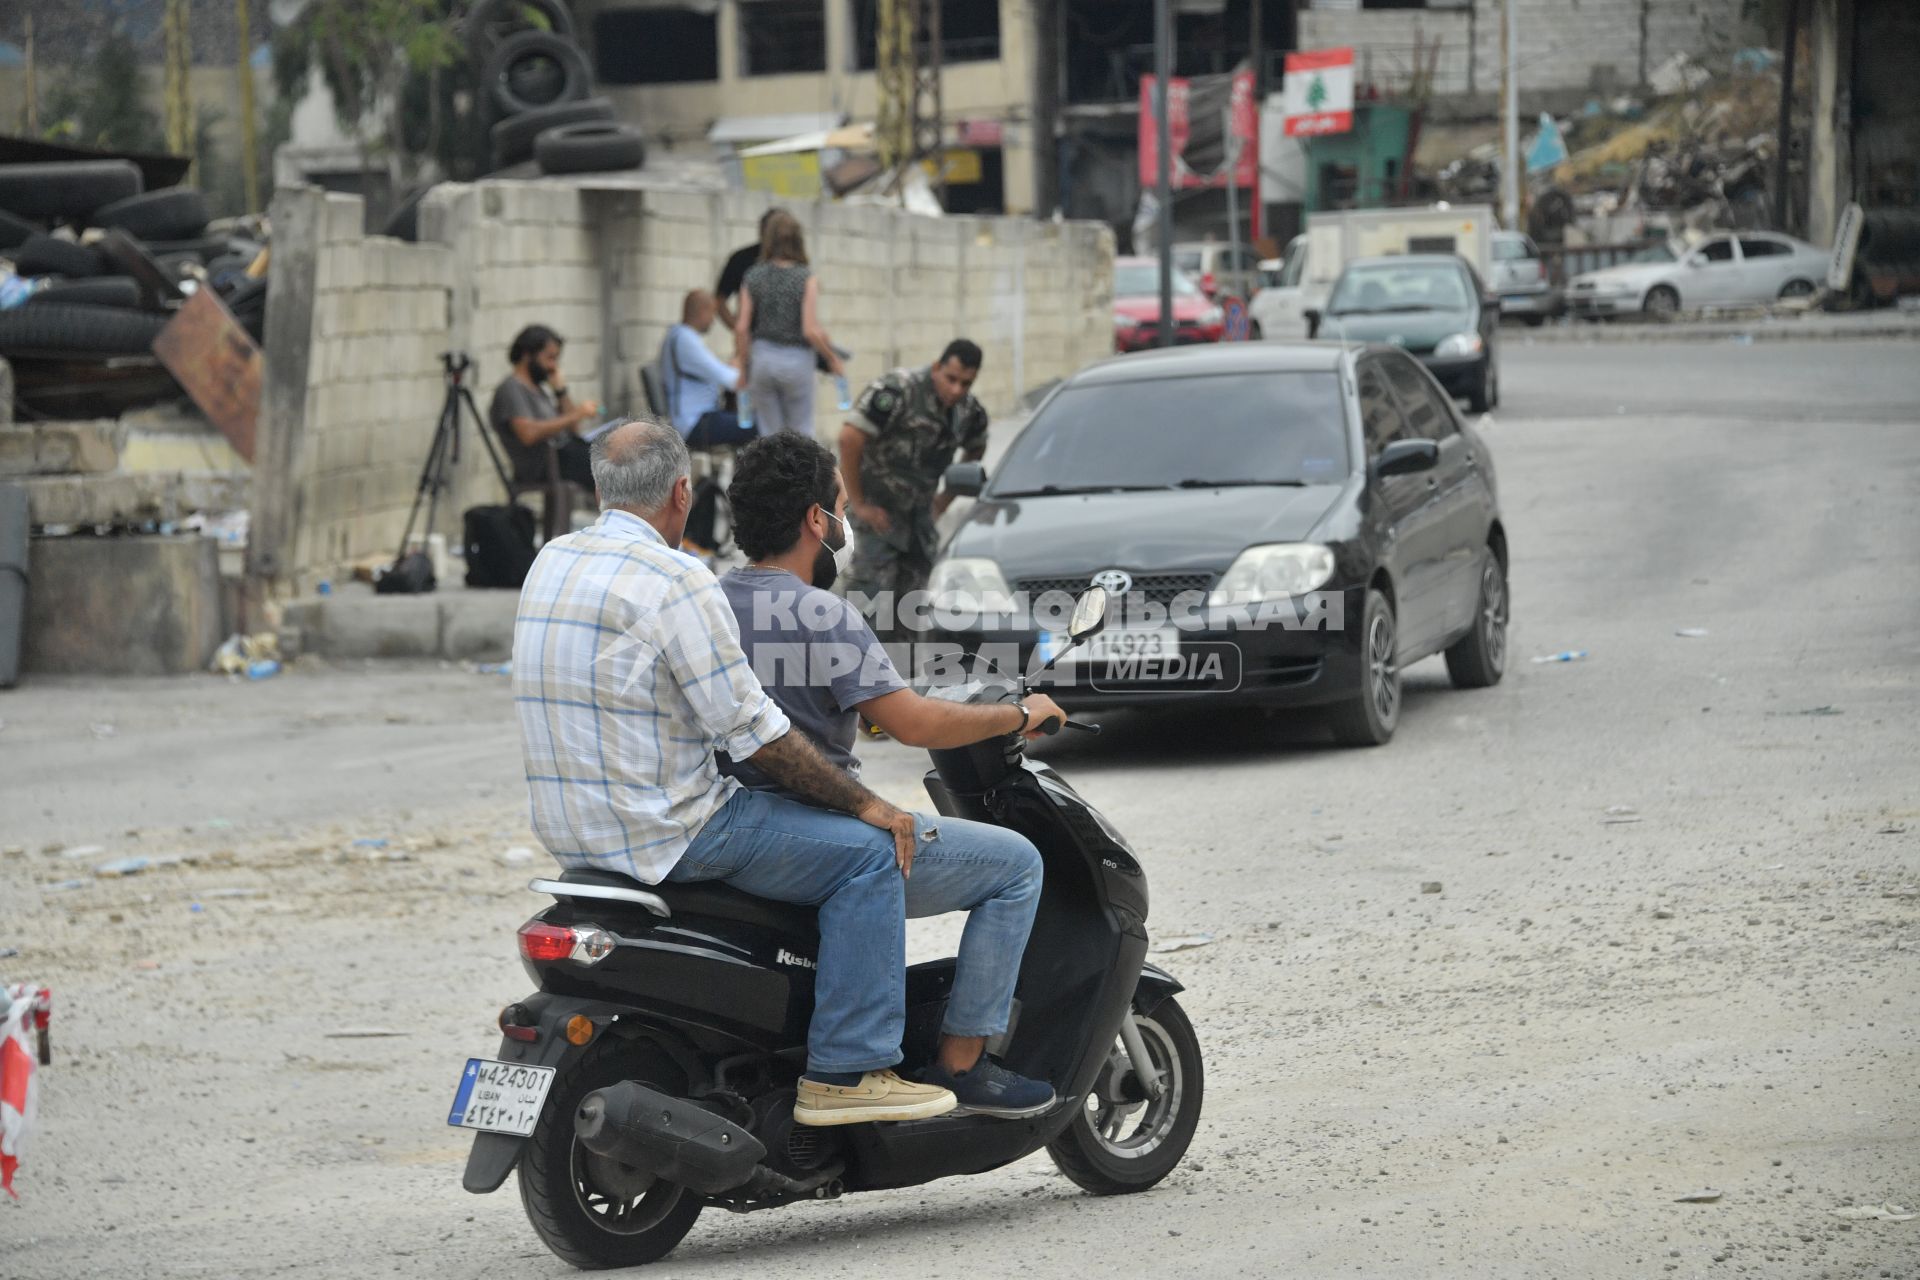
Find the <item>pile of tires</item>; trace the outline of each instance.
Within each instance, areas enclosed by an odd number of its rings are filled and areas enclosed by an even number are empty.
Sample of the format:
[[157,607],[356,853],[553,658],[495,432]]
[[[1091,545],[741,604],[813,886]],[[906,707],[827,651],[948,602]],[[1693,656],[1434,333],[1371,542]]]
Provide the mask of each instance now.
[[[36,368],[58,366],[67,377],[85,380],[87,366],[113,366],[117,380],[128,383],[128,357],[151,357],[151,345],[175,309],[194,289],[213,288],[257,341],[264,330],[266,280],[248,275],[264,246],[235,227],[215,229],[203,193],[184,186],[145,191],[140,168],[122,159],[0,164],[0,260],[25,287],[11,290],[25,299],[0,312],[0,355],[16,365],[21,400],[27,400]],[[158,371],[148,382],[160,390],[171,384]]]
[[475,0],[462,31],[478,69],[478,82],[496,118],[490,130],[492,168],[497,171],[535,161],[542,174],[622,171],[642,167],[645,159],[645,140],[637,130],[616,121],[612,103],[592,95],[592,78],[585,54],[573,39],[573,20],[563,0]]

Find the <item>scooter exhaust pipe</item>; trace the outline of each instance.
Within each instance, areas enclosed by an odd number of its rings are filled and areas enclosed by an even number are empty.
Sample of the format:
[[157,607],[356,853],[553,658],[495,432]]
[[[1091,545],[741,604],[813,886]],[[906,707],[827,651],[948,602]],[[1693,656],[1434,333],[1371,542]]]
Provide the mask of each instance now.
[[590,1151],[707,1195],[717,1195],[737,1189],[752,1180],[767,1149],[747,1130],[687,1100],[672,1097],[630,1080],[589,1093],[582,1101],[574,1118],[576,1136]]

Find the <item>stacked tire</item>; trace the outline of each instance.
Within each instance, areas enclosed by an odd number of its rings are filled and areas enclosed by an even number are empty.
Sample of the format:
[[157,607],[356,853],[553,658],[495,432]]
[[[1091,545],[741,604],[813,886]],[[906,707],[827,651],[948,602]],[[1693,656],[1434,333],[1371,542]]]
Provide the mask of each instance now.
[[592,77],[585,54],[574,40],[572,18],[562,0],[475,0],[462,30],[478,68],[479,83],[496,117],[490,133],[492,168],[497,171],[535,161],[542,174],[565,174],[630,170],[644,165],[646,145],[640,132],[616,121],[612,103],[592,95]]
[[[258,341],[264,329],[265,281],[245,274],[262,250],[261,244],[238,234],[213,231],[205,195],[187,186],[145,191],[141,170],[130,161],[111,159],[0,164],[0,258],[27,287],[24,301],[0,311],[0,357],[17,364],[20,399],[28,402],[35,369],[114,364],[121,372],[115,378],[130,391],[141,379],[127,376],[127,357],[150,357],[152,344],[172,312],[192,289],[211,288],[226,298],[237,319]],[[162,393],[172,385],[158,369],[145,384]]]

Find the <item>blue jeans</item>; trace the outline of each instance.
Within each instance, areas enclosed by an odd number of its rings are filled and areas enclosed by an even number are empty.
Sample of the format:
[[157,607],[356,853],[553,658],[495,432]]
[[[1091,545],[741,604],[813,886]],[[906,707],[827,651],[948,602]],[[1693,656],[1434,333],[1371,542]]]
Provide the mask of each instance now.
[[761,436],[771,436],[785,429],[811,438],[814,434],[815,354],[812,348],[755,339],[750,347],[748,388],[756,431]]
[[903,879],[896,866],[892,835],[855,818],[775,795],[742,789],[702,828],[666,879],[679,882],[718,879],[754,896],[819,907],[820,946],[808,1046],[808,1070],[816,1072],[858,1072],[884,1069],[900,1062],[905,1015],[905,919],[969,910],[942,1030],[953,1036],[989,1036],[1005,1031],[1022,955],[1040,896],[1043,866],[1037,850],[1023,836],[996,826],[951,818],[916,815],[916,855],[910,877]]

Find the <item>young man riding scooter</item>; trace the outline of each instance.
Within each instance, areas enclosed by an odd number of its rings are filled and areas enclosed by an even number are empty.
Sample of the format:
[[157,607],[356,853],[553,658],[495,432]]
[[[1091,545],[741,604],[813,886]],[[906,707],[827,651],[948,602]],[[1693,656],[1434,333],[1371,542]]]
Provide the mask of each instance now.
[[[1017,732],[1066,714],[1045,694],[1030,694],[1024,704],[969,705],[931,700],[909,689],[861,613],[829,591],[854,549],[845,516],[846,492],[832,454],[808,437],[781,432],[751,444],[737,456],[729,495],[736,539],[751,563],[724,576],[720,584],[739,624],[742,649],[768,695],[834,764],[857,777],[853,745],[860,715],[908,747],[955,748]],[[983,1052],[988,1038],[1006,1030],[1016,981],[1040,894],[1041,860],[1030,840],[1007,828],[954,818],[920,819],[920,843],[905,887],[906,915],[915,918],[962,910],[970,912],[958,953],[956,979],[944,1018],[937,1058],[919,1078],[953,1091],[963,1112],[1011,1117],[1040,1114],[1054,1103],[1053,1088],[1009,1071]],[[758,757],[721,767],[756,790],[784,793],[781,781],[758,768]]]

